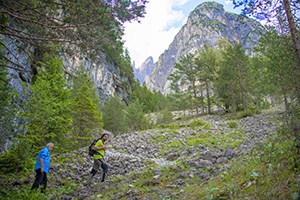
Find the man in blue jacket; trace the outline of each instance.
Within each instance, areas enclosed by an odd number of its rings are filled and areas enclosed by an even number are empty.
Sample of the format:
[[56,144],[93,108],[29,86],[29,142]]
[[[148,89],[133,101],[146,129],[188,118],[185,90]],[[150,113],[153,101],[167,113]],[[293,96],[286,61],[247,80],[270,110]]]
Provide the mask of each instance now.
[[39,186],[43,184],[43,188],[40,190],[44,193],[46,189],[47,185],[47,173],[49,172],[50,166],[50,152],[53,148],[53,143],[48,143],[39,153],[37,157],[36,162],[34,168],[36,175],[35,180],[32,186],[31,190],[35,189],[36,190],[37,190]]

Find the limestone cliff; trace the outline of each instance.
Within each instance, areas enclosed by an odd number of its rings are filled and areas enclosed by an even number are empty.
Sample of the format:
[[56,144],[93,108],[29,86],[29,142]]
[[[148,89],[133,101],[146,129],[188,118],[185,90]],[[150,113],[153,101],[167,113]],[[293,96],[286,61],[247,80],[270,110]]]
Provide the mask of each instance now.
[[[65,53],[60,55],[64,63],[64,67],[66,72],[66,76],[71,76],[78,66],[84,66],[87,68],[90,75],[93,80],[102,103],[103,103],[111,97],[117,95],[121,97],[128,104],[128,95],[122,87],[122,83],[127,81],[127,77],[121,77],[118,68],[114,62],[108,60],[104,54],[98,55],[97,58],[91,59],[82,53],[78,53],[71,56]],[[13,61],[13,63],[8,63],[9,71],[9,76],[11,79],[11,84],[20,95],[23,95],[23,90],[25,88],[20,86],[24,83],[31,84],[31,79],[35,73],[34,69],[29,61],[28,57],[34,56],[36,50],[31,47],[30,45],[23,43],[18,40],[12,40],[6,37],[2,37],[3,42],[7,48],[5,55],[7,59]],[[17,51],[20,46],[27,49],[25,54],[23,51]]]

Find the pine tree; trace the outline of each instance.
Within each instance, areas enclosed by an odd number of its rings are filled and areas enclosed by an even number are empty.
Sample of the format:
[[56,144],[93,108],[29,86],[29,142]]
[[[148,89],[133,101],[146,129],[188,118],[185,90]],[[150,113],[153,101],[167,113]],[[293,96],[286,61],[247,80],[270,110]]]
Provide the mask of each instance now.
[[41,63],[41,69],[34,84],[30,88],[29,99],[24,108],[22,115],[26,122],[25,131],[26,129],[26,134],[25,138],[31,143],[39,147],[39,148],[43,146],[48,142],[53,142],[61,149],[68,146],[68,135],[70,132],[71,117],[70,108],[70,93],[63,75],[63,65],[62,60],[56,57],[51,58],[47,56],[48,61],[44,63]]
[[127,108],[126,106],[125,113],[126,120],[126,124],[128,127],[128,131],[135,131],[142,130],[148,126],[148,123],[146,118],[145,117],[141,103],[138,101],[134,101],[136,102],[131,102]]
[[198,74],[200,70],[199,69],[195,62],[193,54],[189,54],[185,56],[184,56],[176,63],[174,67],[174,71],[168,79],[172,82],[171,87],[173,89],[178,90],[175,92],[183,92],[179,90],[179,85],[180,86],[182,86],[180,88],[185,88],[187,89],[186,93],[191,93],[191,99],[190,101],[194,103],[192,105],[196,110],[198,114],[199,100],[199,74]]
[[127,131],[128,130],[128,126],[126,123],[126,116],[124,112],[124,111],[126,107],[125,103],[121,101],[118,97],[114,97],[105,102],[105,103],[101,110],[102,110],[103,115],[104,129],[112,132],[115,134],[119,134]]
[[211,47],[207,45],[204,45],[203,47],[199,49],[199,52],[197,56],[195,61],[197,66],[200,71],[199,73],[199,77],[202,82],[204,82],[207,104],[208,113],[211,114],[211,106],[212,102],[211,98],[212,90],[212,86],[213,82],[216,78],[217,67],[218,67],[217,51],[215,50]]
[[94,87],[94,83],[88,74],[85,70],[85,68],[80,66],[73,77],[72,98],[72,120],[73,118],[72,125],[72,137],[76,142],[79,148],[84,146],[88,144],[92,137],[93,133],[99,132],[102,127],[102,114],[100,110],[100,99],[96,92],[96,88]]
[[215,83],[217,91],[219,97],[223,102],[227,111],[228,111],[229,107],[232,111],[242,110],[246,110],[248,106],[249,96],[249,91],[250,93],[248,78],[251,77],[250,71],[248,68],[248,57],[245,53],[245,51],[240,44],[225,44],[225,48],[221,50],[222,60],[220,63],[220,68],[218,74],[218,78]]

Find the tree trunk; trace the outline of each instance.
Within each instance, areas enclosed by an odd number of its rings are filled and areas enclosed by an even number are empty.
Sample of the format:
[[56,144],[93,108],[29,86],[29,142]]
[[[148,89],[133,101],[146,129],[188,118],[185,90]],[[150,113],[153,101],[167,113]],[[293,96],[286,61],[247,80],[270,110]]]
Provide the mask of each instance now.
[[[195,81],[192,81],[193,95],[193,96],[196,100],[197,98],[196,86]],[[197,116],[199,114],[198,107],[197,103],[196,105],[196,110]]]
[[288,102],[285,92],[283,95],[285,107],[285,110],[288,111],[289,109]]
[[209,86],[208,81],[205,81],[206,87],[207,102],[208,104],[208,114],[211,114],[211,105],[209,91]]
[[[284,7],[285,9],[288,22],[292,39],[295,51],[296,51],[298,63],[298,70],[296,69],[298,72],[300,68],[300,42],[297,38],[297,36],[295,24],[291,10],[289,0],[283,0]],[[297,112],[299,108],[300,97],[299,91],[297,91],[297,94],[298,100],[295,110],[296,108],[296,113],[292,114],[292,125],[291,123],[293,134],[294,134],[297,152],[295,158],[295,168],[298,169],[299,169],[298,162],[300,158],[300,137],[299,139],[300,132],[300,128],[297,122],[298,122],[298,117],[299,117]],[[300,197],[300,191],[299,189],[298,194]],[[298,86],[295,87],[298,88]]]
[[291,10],[290,5],[290,4],[289,0],[283,0],[284,7],[286,14],[289,26],[292,39],[294,46],[295,51],[296,51],[298,63],[298,67],[300,68],[300,42],[297,37],[295,24]]

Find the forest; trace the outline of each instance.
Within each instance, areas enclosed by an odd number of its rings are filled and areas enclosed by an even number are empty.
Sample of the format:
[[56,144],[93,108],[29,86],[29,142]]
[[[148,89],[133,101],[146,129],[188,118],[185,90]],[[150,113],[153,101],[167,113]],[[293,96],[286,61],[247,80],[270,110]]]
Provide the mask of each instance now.
[[[251,52],[243,49],[241,44],[220,40],[217,49],[205,44],[195,52],[184,56],[175,64],[173,73],[168,79],[171,83],[172,93],[165,95],[147,89],[146,85],[141,85],[134,77],[129,54],[123,45],[122,36],[124,32],[124,22],[141,19],[145,14],[146,0],[129,1],[125,0],[77,1],[64,0],[60,1],[50,0],[39,0],[17,1],[1,0],[0,19],[1,23],[0,56],[0,135],[0,197],[11,199],[47,199],[44,195],[27,193],[28,183],[21,186],[20,192],[16,191],[9,177],[28,177],[32,172],[37,152],[49,142],[56,144],[53,154],[60,155],[86,148],[96,135],[100,135],[104,130],[112,133],[116,137],[143,131],[169,128],[175,132],[174,128],[181,128],[174,121],[174,113],[179,112],[183,113],[179,120],[194,119],[193,123],[185,126],[205,126],[204,122],[192,118],[202,116],[227,116],[233,128],[237,126],[235,120],[256,116],[266,110],[281,107],[280,127],[277,137],[269,139],[266,145],[271,144],[272,149],[267,148],[269,155],[274,156],[275,160],[268,162],[256,160],[259,167],[270,166],[263,173],[275,185],[275,176],[281,177],[280,168],[287,164],[288,172],[284,171],[288,183],[279,183],[293,186],[278,199],[300,199],[299,181],[300,149],[300,37],[299,16],[300,4],[298,0],[267,1],[263,0],[245,1],[233,1],[236,7],[244,8],[241,14],[266,21],[265,29],[256,47]],[[87,58],[96,59],[98,55],[105,55],[105,59],[114,64],[124,81],[122,86],[128,95],[128,102],[116,95],[102,103],[95,86],[94,82],[85,66],[80,66],[70,75],[65,68],[61,54],[73,55],[84,51]],[[188,186],[184,189],[195,196],[180,196],[192,199],[241,199],[248,195],[243,193],[245,187],[243,182],[238,189],[223,185],[223,191],[215,188],[204,194]],[[11,52],[8,40],[18,44],[18,50],[30,64],[29,76],[20,78],[23,82],[19,86],[22,92],[18,92],[12,84],[11,70],[23,72],[29,69],[6,55]],[[251,178],[256,190],[260,186],[267,191],[273,186],[263,182],[257,183],[257,173],[252,171]],[[256,196],[249,199],[275,198],[279,193]],[[191,146],[212,141],[203,141],[200,135],[198,139],[193,137]],[[55,193],[52,199],[61,198],[68,189]],[[174,197],[155,197],[153,199],[177,199]],[[149,185],[140,190],[147,194]],[[230,140],[232,147],[238,144]],[[176,140],[173,145],[181,147]],[[283,145],[280,149],[278,145],[281,141]],[[141,176],[148,173],[144,170]],[[240,196],[233,192],[245,195]]]

